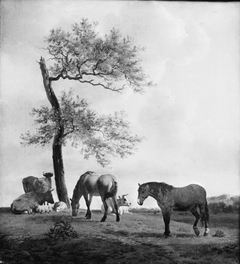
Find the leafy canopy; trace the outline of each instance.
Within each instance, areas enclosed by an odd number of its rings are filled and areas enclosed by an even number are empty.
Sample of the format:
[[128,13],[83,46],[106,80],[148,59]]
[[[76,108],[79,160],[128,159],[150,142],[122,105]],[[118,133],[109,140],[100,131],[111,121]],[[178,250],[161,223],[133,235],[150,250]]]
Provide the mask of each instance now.
[[81,23],[72,25],[71,32],[66,32],[60,28],[51,31],[49,36],[44,40],[48,45],[47,49],[53,62],[49,70],[52,82],[61,79],[77,80],[81,83],[87,83],[96,86],[101,86],[106,89],[121,92],[127,86],[131,87],[136,92],[142,92],[145,85],[151,87],[152,83],[146,81],[147,77],[140,65],[139,52],[144,49],[133,45],[132,39],[128,37],[122,37],[118,30],[112,29],[109,34],[102,37],[96,31],[97,23],[89,23],[87,19],[82,19]]
[[[116,92],[122,92],[126,87],[130,87],[136,92],[142,92],[144,87],[153,85],[147,81],[147,77],[140,65],[139,53],[144,49],[134,45],[132,39],[128,37],[122,37],[119,31],[114,29],[104,36],[100,36],[96,30],[97,23],[91,23],[86,19],[82,19],[82,21],[73,25],[70,32],[66,32],[60,28],[55,30],[51,30],[49,36],[44,39],[47,44],[47,50],[50,56],[50,65],[47,69],[50,86],[51,88],[51,83],[60,79],[74,80],[84,84],[101,87]],[[73,91],[62,93],[59,99],[59,109],[56,107],[49,108],[45,106],[38,108],[33,108],[30,114],[35,118],[35,122],[38,126],[34,134],[28,132],[21,136],[23,146],[32,144],[44,146],[50,142],[61,130],[61,136],[57,144],[61,145],[65,145],[69,139],[73,146],[80,149],[86,159],[91,156],[95,156],[98,162],[103,166],[110,164],[110,156],[117,156],[124,157],[132,154],[135,150],[135,145],[141,141],[140,137],[131,135],[129,124],[126,120],[126,116],[124,112],[116,112],[112,115],[99,115],[94,111],[90,109],[87,101],[78,97],[73,98]],[[52,96],[56,94],[51,93]]]
[[129,123],[125,120],[127,115],[123,112],[116,112],[112,115],[102,115],[98,116],[96,112],[90,109],[88,103],[85,99],[81,99],[77,96],[74,98],[72,90],[67,93],[63,91],[59,99],[62,119],[60,119],[57,111],[52,108],[51,109],[45,106],[38,108],[33,108],[30,114],[35,118],[34,120],[38,127],[35,134],[31,134],[29,131],[25,134],[20,135],[22,140],[21,144],[26,146],[34,144],[44,146],[49,143],[50,143],[60,126],[64,126],[64,134],[59,144],[66,144],[67,140],[71,141],[73,147],[80,148],[85,159],[87,159],[91,156],[95,156],[97,160],[103,167],[110,163],[110,156],[116,156],[125,157],[132,154],[135,150],[135,144],[141,142],[140,137],[130,135],[129,130]]

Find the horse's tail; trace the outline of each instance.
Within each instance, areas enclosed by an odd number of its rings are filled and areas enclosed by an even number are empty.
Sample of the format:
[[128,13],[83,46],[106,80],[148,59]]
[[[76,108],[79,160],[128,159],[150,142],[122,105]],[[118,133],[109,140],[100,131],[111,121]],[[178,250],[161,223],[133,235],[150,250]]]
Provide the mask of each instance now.
[[112,188],[112,192],[115,196],[117,194],[118,188],[118,184],[116,180],[114,178],[113,181]]
[[203,214],[201,214],[201,222],[203,226],[204,224],[204,222],[209,222],[209,212],[207,200],[205,204],[205,209]]

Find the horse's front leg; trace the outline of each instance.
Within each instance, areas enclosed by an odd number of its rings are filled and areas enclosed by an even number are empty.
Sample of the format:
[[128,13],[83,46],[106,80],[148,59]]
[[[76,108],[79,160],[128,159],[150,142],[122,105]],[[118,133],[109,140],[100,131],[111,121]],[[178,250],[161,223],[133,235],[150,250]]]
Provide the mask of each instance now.
[[163,218],[165,226],[165,230],[164,234],[167,238],[169,236],[171,232],[170,231],[170,222],[171,214],[171,210],[165,210],[163,211],[162,212]]
[[92,194],[91,196],[90,194],[88,198],[88,194],[85,194],[84,196],[86,203],[87,209],[86,216],[85,214],[86,219],[91,219],[91,212],[90,207],[92,199]]

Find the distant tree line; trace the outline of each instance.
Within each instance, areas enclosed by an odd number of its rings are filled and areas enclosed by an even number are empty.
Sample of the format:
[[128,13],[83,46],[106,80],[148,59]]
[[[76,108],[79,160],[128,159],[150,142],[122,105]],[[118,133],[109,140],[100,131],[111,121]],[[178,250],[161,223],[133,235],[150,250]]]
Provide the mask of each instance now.
[[239,208],[240,200],[238,199],[231,204],[227,204],[223,202],[209,203],[209,209],[212,213],[216,214],[220,212],[229,213],[239,213]]

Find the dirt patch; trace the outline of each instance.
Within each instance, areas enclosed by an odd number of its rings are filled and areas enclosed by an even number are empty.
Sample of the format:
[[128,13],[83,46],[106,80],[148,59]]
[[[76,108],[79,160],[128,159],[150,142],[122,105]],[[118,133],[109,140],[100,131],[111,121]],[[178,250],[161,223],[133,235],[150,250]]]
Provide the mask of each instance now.
[[[239,263],[238,227],[234,228],[224,227],[224,223],[212,229],[208,237],[203,236],[203,228],[199,237],[195,237],[191,224],[171,221],[171,229],[173,236],[166,238],[163,235],[164,226],[160,215],[152,214],[143,214],[137,213],[130,215],[123,215],[120,222],[116,224],[114,216],[109,216],[104,224],[99,222],[102,216],[100,212],[93,212],[91,221],[84,218],[85,212],[81,211],[77,217],[72,217],[69,212],[29,215],[12,215],[8,209],[0,210],[0,257],[1,263],[117,263],[174,263],[212,263]],[[71,227],[78,235],[76,238],[69,237],[53,239],[47,235],[58,221],[68,221]],[[213,237],[219,227],[224,233],[225,237]]]

